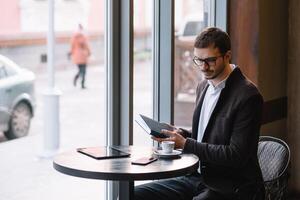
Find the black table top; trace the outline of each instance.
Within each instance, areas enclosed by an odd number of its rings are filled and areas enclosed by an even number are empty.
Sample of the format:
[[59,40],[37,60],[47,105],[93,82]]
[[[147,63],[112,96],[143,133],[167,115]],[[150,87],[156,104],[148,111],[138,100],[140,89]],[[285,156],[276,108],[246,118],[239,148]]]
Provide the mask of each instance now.
[[79,153],[75,150],[59,154],[54,158],[53,165],[56,170],[65,174],[78,177],[95,179],[108,180],[130,181],[139,180],[151,180],[181,176],[186,174],[195,172],[197,170],[199,161],[198,157],[192,154],[183,154],[174,159],[164,159],[160,158],[156,161],[145,166],[137,165],[132,165],[131,162],[132,161],[145,156],[151,156],[154,150],[152,147],[124,146],[114,146],[117,148],[131,154],[131,156],[127,158],[122,158],[98,160]]

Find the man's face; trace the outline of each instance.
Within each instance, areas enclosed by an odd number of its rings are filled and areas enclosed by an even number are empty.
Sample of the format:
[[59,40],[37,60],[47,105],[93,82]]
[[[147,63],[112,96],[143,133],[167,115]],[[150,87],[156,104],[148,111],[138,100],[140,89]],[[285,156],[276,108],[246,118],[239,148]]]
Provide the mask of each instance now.
[[227,54],[223,55],[220,53],[218,48],[215,48],[211,46],[210,47],[204,48],[194,48],[194,62],[204,75],[205,79],[212,80],[222,76],[222,74],[225,68],[227,63],[229,64],[229,57]]

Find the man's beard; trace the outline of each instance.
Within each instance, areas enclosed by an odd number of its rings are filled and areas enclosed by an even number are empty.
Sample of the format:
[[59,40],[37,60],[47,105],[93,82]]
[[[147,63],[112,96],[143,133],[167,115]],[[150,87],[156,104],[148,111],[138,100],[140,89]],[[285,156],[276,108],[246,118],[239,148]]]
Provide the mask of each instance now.
[[[221,70],[211,77],[204,77],[208,80],[211,80],[216,78],[224,71],[225,67],[224,63],[223,66]],[[205,73],[205,71],[202,71],[202,73]],[[215,70],[215,72],[216,72],[216,71]]]

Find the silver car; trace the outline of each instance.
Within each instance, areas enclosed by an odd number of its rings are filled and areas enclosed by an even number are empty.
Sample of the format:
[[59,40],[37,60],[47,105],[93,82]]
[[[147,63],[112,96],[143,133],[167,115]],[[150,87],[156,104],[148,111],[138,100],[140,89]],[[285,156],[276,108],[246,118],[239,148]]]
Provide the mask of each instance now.
[[30,71],[26,69],[21,68],[12,61],[5,57],[0,54],[0,131],[4,132],[5,136],[9,139],[13,139],[27,135],[29,131],[31,118],[33,117],[35,104],[34,93],[34,87],[35,75]]

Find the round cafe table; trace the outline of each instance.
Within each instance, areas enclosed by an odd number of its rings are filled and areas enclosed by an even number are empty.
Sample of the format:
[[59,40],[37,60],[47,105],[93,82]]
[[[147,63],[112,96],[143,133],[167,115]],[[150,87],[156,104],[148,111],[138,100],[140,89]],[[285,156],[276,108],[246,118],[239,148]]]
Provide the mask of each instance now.
[[[144,166],[142,165],[134,165],[130,162],[142,157],[148,157],[153,156],[154,147],[124,146],[113,146],[113,148],[118,149],[131,154],[130,157],[97,160],[77,152],[76,150],[61,153],[55,156],[53,163],[54,168],[61,173],[78,177],[103,180],[108,180],[119,181],[119,200],[126,200],[133,199],[134,193],[134,181],[139,180],[151,180],[168,178],[180,176],[195,172],[198,167],[199,161],[198,157],[192,154],[183,154],[173,159],[160,158],[156,161]],[[103,149],[107,147],[99,147]]]

